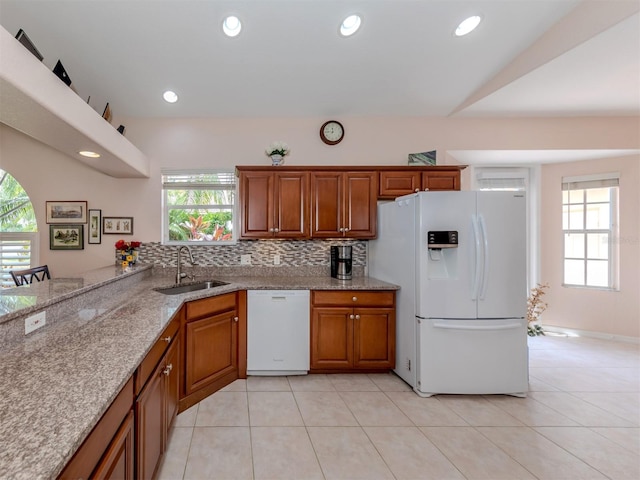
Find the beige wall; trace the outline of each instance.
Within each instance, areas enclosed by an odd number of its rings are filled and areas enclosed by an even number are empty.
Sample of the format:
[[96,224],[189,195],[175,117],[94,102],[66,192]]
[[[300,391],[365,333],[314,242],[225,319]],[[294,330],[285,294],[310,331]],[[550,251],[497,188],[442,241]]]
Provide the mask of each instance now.
[[[338,117],[346,129],[345,140],[337,146],[328,147],[319,140],[318,129],[327,118],[219,119],[114,119],[114,125],[125,124],[127,138],[151,159],[151,179],[115,179],[96,172],[76,161],[0,123],[0,167],[14,175],[30,195],[35,208],[41,234],[40,260],[50,265],[57,276],[71,276],[76,273],[113,262],[113,245],[119,237],[105,234],[100,245],[86,245],[84,251],[51,251],[44,211],[45,200],[87,200],[90,208],[99,208],[106,216],[131,216],[135,217],[133,239],[147,242],[161,239],[160,168],[229,168],[239,164],[267,165],[271,162],[262,151],[273,140],[287,141],[293,150],[286,160],[288,165],[406,165],[407,153],[438,149],[438,163],[458,163],[446,154],[447,150],[618,149],[640,148],[640,119],[636,117],[604,118],[558,118],[507,119]],[[638,305],[630,300],[609,302],[608,308],[620,312],[621,325],[582,324],[574,327],[625,335],[640,336],[629,324],[633,316],[638,320]],[[554,285],[551,293],[553,305],[545,319],[557,319],[572,310],[568,307],[561,311],[562,302],[556,297],[566,290]],[[638,223],[635,219],[635,235],[636,243],[628,245],[627,250],[637,249]],[[573,168],[583,168],[578,164],[566,164],[564,168],[573,176]],[[555,167],[546,167],[545,185],[549,185],[548,177]],[[467,169],[463,174],[463,189],[469,186]],[[553,242],[545,244],[545,251],[552,253],[554,247]],[[631,175],[638,186],[638,166]],[[636,198],[629,208],[640,212]],[[549,281],[558,282],[547,267]],[[624,290],[614,298],[628,298]],[[545,211],[554,210],[545,203],[550,199],[544,198]],[[637,299],[639,280],[635,277]],[[639,266],[636,252],[634,268]]]
[[[546,297],[549,307],[542,317],[543,324],[563,327],[571,329],[631,337],[640,337],[640,156],[547,165],[542,166],[541,199],[541,280],[550,284]],[[562,251],[563,245],[561,207],[561,177],[585,175],[620,172],[619,207],[620,230],[618,239],[620,259],[620,291],[563,287]]]

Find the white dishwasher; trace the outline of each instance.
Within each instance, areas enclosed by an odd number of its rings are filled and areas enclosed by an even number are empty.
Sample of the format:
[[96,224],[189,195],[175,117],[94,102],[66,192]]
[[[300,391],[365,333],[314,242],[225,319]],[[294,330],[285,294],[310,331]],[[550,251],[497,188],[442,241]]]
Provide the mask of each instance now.
[[306,290],[249,290],[247,294],[247,375],[296,375],[307,374],[310,366],[310,292]]

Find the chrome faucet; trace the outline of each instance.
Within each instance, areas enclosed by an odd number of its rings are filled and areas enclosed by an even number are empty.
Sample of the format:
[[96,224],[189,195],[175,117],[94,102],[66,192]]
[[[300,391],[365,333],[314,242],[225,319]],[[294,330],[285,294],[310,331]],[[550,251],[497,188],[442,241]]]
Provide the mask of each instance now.
[[180,284],[183,278],[188,277],[192,279],[195,278],[193,275],[190,276],[185,273],[181,272],[182,249],[186,249],[188,253],[190,262],[192,266],[196,264],[191,250],[189,246],[184,245],[180,245],[177,249],[177,267],[176,280],[176,284]]

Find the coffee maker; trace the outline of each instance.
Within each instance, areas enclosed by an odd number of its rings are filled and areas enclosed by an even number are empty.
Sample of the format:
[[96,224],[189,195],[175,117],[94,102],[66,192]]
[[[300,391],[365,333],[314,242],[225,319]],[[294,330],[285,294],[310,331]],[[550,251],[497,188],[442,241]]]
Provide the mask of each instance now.
[[352,280],[352,246],[331,246],[331,277],[341,280]]

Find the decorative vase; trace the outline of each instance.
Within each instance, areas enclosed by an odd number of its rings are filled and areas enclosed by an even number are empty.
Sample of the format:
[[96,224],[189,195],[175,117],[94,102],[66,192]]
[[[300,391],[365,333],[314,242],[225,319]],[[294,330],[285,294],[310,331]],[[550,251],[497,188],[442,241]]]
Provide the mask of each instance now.
[[282,155],[276,154],[275,154],[270,155],[270,156],[272,160],[272,166],[279,166],[284,164],[284,158]]
[[117,259],[118,257],[117,263],[121,264],[124,267],[131,265],[135,265],[137,261],[138,257],[138,250],[134,249],[125,249],[117,251]]

